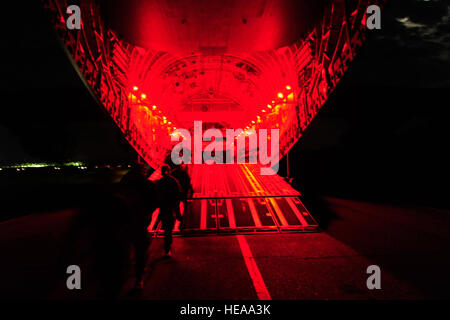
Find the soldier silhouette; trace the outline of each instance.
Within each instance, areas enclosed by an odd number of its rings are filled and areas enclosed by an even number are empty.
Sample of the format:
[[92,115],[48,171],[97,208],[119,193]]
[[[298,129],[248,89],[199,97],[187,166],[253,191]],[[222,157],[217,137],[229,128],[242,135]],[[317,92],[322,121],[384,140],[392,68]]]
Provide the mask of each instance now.
[[182,199],[182,189],[179,181],[170,174],[170,167],[165,164],[161,168],[161,172],[162,178],[158,180],[158,187],[160,196],[159,201],[159,220],[161,221],[165,236],[164,243],[165,254],[168,258],[171,255],[172,234],[176,218],[181,220],[181,216],[179,214],[179,206]]
[[135,289],[143,289],[143,277],[146,264],[148,248],[150,244],[150,239],[148,235],[147,228],[151,221],[152,214],[158,205],[157,190],[155,183],[148,180],[151,173],[150,168],[144,164],[138,164],[123,177],[120,183],[119,192],[115,195],[125,203],[127,219],[124,222],[124,228],[131,244],[134,249],[135,265],[136,280]]

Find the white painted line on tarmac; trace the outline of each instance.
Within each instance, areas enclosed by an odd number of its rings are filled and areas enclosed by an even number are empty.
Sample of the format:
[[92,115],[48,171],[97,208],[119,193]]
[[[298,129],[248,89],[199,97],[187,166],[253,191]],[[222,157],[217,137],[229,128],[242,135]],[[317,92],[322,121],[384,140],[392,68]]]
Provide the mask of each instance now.
[[244,235],[237,235],[236,237],[238,241],[247,269],[252,280],[257,296],[259,300],[272,300],[258,267],[255,261],[247,241]]

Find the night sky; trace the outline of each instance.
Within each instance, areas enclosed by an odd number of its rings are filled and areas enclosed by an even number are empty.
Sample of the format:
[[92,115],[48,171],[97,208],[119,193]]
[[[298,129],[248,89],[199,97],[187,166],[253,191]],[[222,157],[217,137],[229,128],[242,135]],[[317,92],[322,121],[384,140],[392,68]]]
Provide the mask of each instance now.
[[[301,140],[291,152],[291,173],[310,187],[322,188],[326,192],[342,188],[338,181],[346,180],[351,185],[373,186],[368,192],[376,192],[380,185],[389,184],[392,193],[414,182],[414,189],[434,187],[439,179],[447,178],[448,120],[448,94],[450,86],[450,61],[449,57],[450,35],[450,3],[442,0],[407,0],[389,2],[382,15],[382,30],[370,32],[368,41],[353,65]],[[16,3],[2,10],[5,26],[1,30],[2,110],[0,118],[0,165],[30,161],[52,161],[77,160],[101,163],[126,161],[134,159],[136,155],[126,142],[112,120],[92,99],[61,49],[38,1],[26,6]]]
[[77,75],[56,38],[56,33],[48,21],[39,1],[28,4],[26,10],[21,10],[23,6],[15,0],[8,11],[6,28],[2,28],[2,47],[3,59],[1,59],[2,79],[1,93],[2,97],[2,114],[0,118],[0,165],[28,161],[82,161],[104,163],[112,163],[136,159],[134,151],[122,136],[120,131],[109,117],[94,101]]
[[450,4],[445,1],[390,1],[383,14],[382,30],[370,32],[368,41],[358,57],[299,143],[294,148],[290,154],[291,174],[304,192],[314,192],[352,198],[362,198],[379,202],[383,197],[386,201],[413,202],[429,205],[448,206],[449,157],[449,107],[450,69],[449,51],[450,41]]

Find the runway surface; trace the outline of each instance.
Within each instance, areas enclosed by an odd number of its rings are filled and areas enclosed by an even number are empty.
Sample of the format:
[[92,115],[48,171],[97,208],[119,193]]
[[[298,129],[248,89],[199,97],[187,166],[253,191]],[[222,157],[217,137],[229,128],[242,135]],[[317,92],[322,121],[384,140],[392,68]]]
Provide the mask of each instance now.
[[[325,198],[326,204],[330,211],[328,227],[321,232],[305,233],[240,234],[223,236],[185,237],[175,237],[173,245],[173,257],[164,260],[163,238],[153,238],[149,251],[148,270],[142,295],[138,297],[128,295],[134,283],[133,260],[130,260],[129,277],[124,285],[123,298],[160,300],[181,299],[197,300],[206,299],[233,299],[256,300],[261,292],[269,294],[272,299],[392,299],[449,298],[448,285],[450,278],[449,238],[450,214],[448,210],[425,207],[378,204],[343,199]],[[95,269],[97,258],[87,231],[77,233],[74,248],[67,253],[66,244],[75,218],[80,212],[76,208],[60,211],[35,213],[0,223],[0,245],[2,249],[0,272],[1,294],[9,299],[23,298],[88,299],[97,297],[99,275]],[[61,256],[68,256],[68,263],[79,265],[82,271],[82,290],[68,290],[66,286],[66,264],[61,265]],[[367,267],[374,264],[381,268],[382,290],[370,290],[366,287]],[[315,210],[316,215],[324,214]]]

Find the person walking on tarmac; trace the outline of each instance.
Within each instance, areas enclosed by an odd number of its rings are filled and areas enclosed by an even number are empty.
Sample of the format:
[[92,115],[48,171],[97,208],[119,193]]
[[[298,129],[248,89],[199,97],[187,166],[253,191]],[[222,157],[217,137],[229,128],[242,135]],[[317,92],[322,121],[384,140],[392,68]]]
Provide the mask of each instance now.
[[148,236],[147,227],[151,220],[152,214],[158,206],[158,197],[156,184],[148,180],[150,169],[146,164],[135,164],[131,170],[121,179],[120,183],[96,188],[95,192],[88,193],[83,201],[79,214],[75,215],[67,233],[60,259],[61,266],[68,265],[77,247],[79,235],[87,236],[90,247],[88,251],[92,254],[91,258],[95,275],[98,280],[98,290],[97,295],[102,298],[116,298],[120,296],[125,282],[129,274],[130,260],[130,249],[134,247],[134,256],[136,279],[135,289],[143,289],[143,279],[150,240]]
[[147,227],[150,223],[153,211],[157,208],[158,204],[156,184],[148,180],[151,173],[149,165],[144,164],[138,164],[125,175],[120,182],[119,187],[119,192],[115,195],[125,203],[127,212],[122,222],[122,227],[128,238],[134,248],[136,280],[135,289],[142,290],[144,283],[143,278],[145,271],[148,249],[150,244],[150,240],[147,231]]
[[[182,191],[181,198],[181,202],[183,202],[183,216],[187,211],[188,201],[193,195],[194,190],[192,185],[187,166],[186,164],[182,164],[178,165],[175,165],[173,170],[171,171],[171,175],[176,179],[177,179],[181,186]],[[181,225],[180,226],[180,231],[182,228],[183,221],[181,221],[182,218],[180,213],[179,206],[177,212],[177,217],[180,217]]]
[[158,182],[158,187],[160,194],[160,198],[159,219],[162,223],[162,227],[164,231],[164,244],[165,254],[168,258],[171,256],[172,234],[176,218],[181,221],[181,217],[178,215],[180,202],[182,199],[182,190],[180,184],[177,179],[170,175],[170,167],[164,164],[161,168],[161,172],[162,178]]

